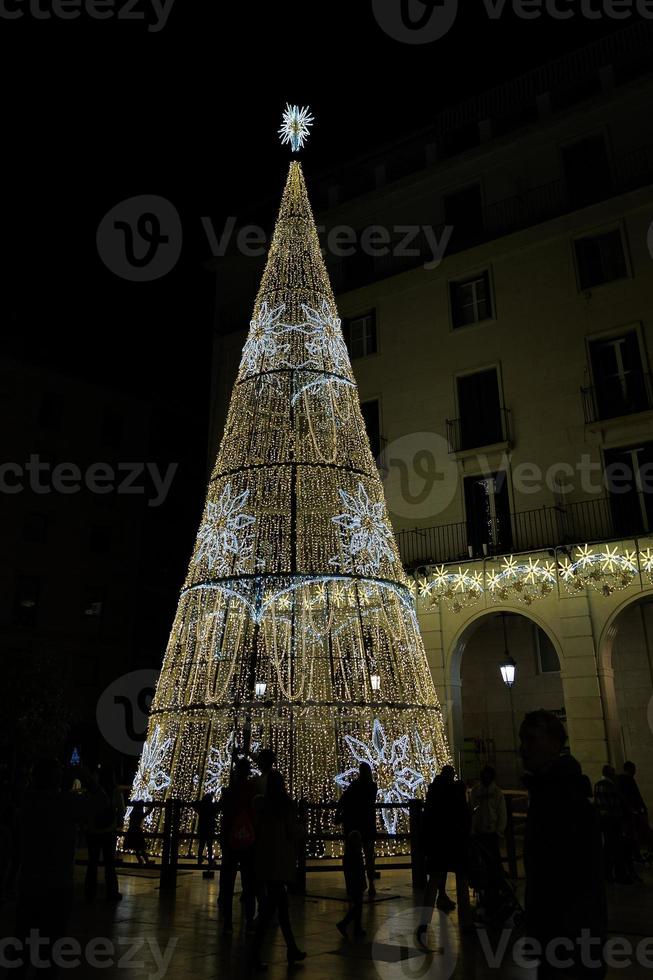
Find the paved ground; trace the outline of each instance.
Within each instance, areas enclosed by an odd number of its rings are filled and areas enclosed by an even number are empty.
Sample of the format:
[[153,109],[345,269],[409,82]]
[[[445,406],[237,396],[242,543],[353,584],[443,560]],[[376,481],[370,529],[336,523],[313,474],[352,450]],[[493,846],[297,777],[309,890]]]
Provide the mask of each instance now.
[[[363,942],[344,941],[334,926],[345,908],[341,877],[334,873],[309,873],[307,898],[293,897],[291,912],[299,945],[308,951],[307,961],[293,971],[297,980],[325,980],[334,976],[354,980],[447,980],[451,977],[478,980],[487,976],[534,980],[535,970],[515,965],[509,945],[500,967],[487,963],[502,936],[473,935],[460,938],[455,912],[450,918],[436,914],[429,942],[441,951],[429,957],[414,947],[415,906],[420,902],[411,889],[408,871],[383,871],[376,901],[365,905],[363,922],[368,934]],[[116,906],[106,904],[100,896],[94,905],[77,904],[71,931],[83,948],[104,936],[111,944],[97,947],[98,967],[86,965],[62,971],[62,976],[149,980],[215,977],[234,978],[249,974],[248,953],[252,941],[237,918],[232,937],[222,936],[216,908],[218,877],[207,881],[195,872],[181,872],[174,898],[160,896],[156,870],[123,867],[119,880],[124,899]],[[634,947],[653,932],[653,873],[647,872],[645,885],[616,887],[611,896],[611,935],[624,938]],[[277,930],[265,955],[270,965],[267,977],[288,977],[283,940]],[[608,976],[653,980],[653,939],[649,947],[650,966],[635,964],[610,971]],[[12,906],[6,904],[0,911],[2,935],[11,933]]]

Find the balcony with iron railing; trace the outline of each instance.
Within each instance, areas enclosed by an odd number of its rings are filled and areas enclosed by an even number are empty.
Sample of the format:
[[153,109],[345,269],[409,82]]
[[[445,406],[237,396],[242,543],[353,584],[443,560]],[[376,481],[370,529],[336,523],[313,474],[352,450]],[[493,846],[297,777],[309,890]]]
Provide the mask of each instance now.
[[603,379],[595,385],[581,388],[585,422],[587,425],[653,410],[653,386],[650,374],[642,372],[630,372],[623,375]]
[[[446,254],[453,254],[563,215],[578,209],[645,186],[653,182],[653,145],[648,144],[613,157],[611,163],[611,177],[602,186],[588,185],[587,195],[581,200],[571,194],[562,177],[482,207],[475,220],[466,227],[460,225],[455,227],[446,245]],[[371,255],[358,251],[349,258],[329,261],[329,270],[334,288],[339,292],[360,287],[369,283],[395,275],[434,261],[434,239],[440,243],[448,225],[444,222],[425,233],[416,229],[409,243],[403,233],[388,245],[383,254]]]
[[498,444],[508,446],[511,442],[510,410],[506,408],[501,408],[497,412],[475,413],[467,417],[446,420],[448,446],[450,454],[458,454]]
[[579,542],[607,541],[647,533],[653,530],[652,507],[647,507],[648,501],[641,494],[634,507],[609,497],[600,497],[511,513],[509,522],[488,521],[486,539],[479,541],[477,529],[465,521],[419,528],[400,530],[396,536],[402,560],[406,569],[413,569],[421,565],[437,565],[490,555],[494,556],[551,549]]

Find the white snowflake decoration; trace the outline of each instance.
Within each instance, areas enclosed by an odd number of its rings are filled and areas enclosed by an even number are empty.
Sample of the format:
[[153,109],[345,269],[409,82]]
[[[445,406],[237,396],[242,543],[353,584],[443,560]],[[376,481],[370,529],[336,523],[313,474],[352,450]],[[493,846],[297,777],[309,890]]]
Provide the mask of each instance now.
[[144,743],[138,768],[134,780],[132,790],[132,799],[147,802],[156,799],[171,784],[171,778],[165,766],[166,761],[173,741],[171,737],[163,740],[160,727],[156,726],[153,735]]
[[[221,789],[229,783],[229,776],[234,755],[234,734],[232,731],[222,748],[214,746],[210,748],[207,756],[204,783],[204,793],[212,793],[215,797],[220,793]],[[260,742],[253,742],[251,746],[251,754],[256,755],[260,748]],[[260,771],[256,766],[252,766],[251,771],[253,775],[260,775]]]
[[[349,571],[364,575],[377,575],[383,557],[391,561],[395,558],[391,547],[392,532],[385,518],[383,502],[372,503],[362,483],[358,483],[357,495],[353,496],[344,490],[338,490],[347,511],[332,518],[332,521],[340,527],[342,540],[347,556],[345,571]],[[336,557],[330,561],[335,565],[340,565],[340,561]]]
[[304,147],[311,126],[315,120],[310,112],[310,108],[287,104],[282,119],[282,125],[279,130],[282,144],[290,144],[292,151],[295,152]]
[[245,562],[252,556],[252,536],[248,530],[257,518],[242,512],[249,495],[248,489],[236,495],[233,494],[231,483],[227,483],[217,503],[207,503],[205,517],[198,534],[199,545],[196,557],[196,563],[206,556],[209,571],[213,570],[219,575],[243,570]]
[[[353,736],[346,735],[345,740],[352,755],[357,763],[365,762],[370,766],[382,803],[404,804],[415,798],[415,793],[418,787],[424,784],[424,776],[408,764],[410,741],[407,734],[393,740],[390,745],[380,719],[374,719],[372,738],[370,745]],[[382,814],[386,831],[392,835],[396,834],[399,812],[407,814],[408,810],[404,805],[399,808],[383,809]],[[335,777],[335,781],[342,789],[346,788],[353,777],[358,774],[358,767],[352,767]]]
[[310,330],[306,344],[306,348],[310,356],[312,365],[321,368],[328,365],[328,370],[339,371],[347,371],[349,364],[349,357],[342,332],[340,318],[334,316],[326,300],[322,302],[322,310],[316,310],[302,303],[302,309],[306,318],[306,325]]
[[265,301],[261,306],[258,316],[250,320],[250,329],[242,352],[241,367],[249,373],[260,370],[265,360],[269,363],[276,357],[286,355],[289,345],[280,344],[280,339],[285,331],[281,320],[285,307],[285,303],[271,310]]
[[430,782],[434,779],[437,774],[439,769],[434,747],[432,741],[424,741],[417,731],[414,736],[416,764],[420,770],[425,776],[425,781]]

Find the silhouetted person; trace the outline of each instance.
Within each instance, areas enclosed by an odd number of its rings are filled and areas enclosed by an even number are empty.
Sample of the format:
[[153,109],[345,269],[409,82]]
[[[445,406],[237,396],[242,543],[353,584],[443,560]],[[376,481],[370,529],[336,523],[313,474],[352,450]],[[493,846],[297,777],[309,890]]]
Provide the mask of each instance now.
[[504,794],[496,783],[496,773],[493,767],[487,765],[481,771],[479,784],[472,789],[470,795],[470,806],[472,814],[472,833],[480,846],[487,873],[487,886],[485,898],[488,912],[497,906],[499,885],[503,875],[501,852],[501,839],[504,835],[507,823],[507,809]]
[[119,891],[115,865],[116,854],[117,832],[124,816],[125,809],[122,795],[115,785],[112,772],[108,769],[93,772],[87,796],[88,810],[87,841],[88,859],[85,883],[85,898],[90,901],[95,897],[97,889],[97,872],[101,854],[104,867],[106,898],[110,901],[119,901],[122,897]]
[[146,817],[151,811],[151,808],[147,809],[142,801],[136,801],[132,806],[129,818],[128,828],[124,840],[124,848],[134,853],[138,863],[146,866],[151,863],[148,857],[146,847],[146,840],[143,828],[143,824]]
[[[554,940],[559,944],[554,955],[559,961],[571,963],[577,976],[604,976],[601,952],[606,930],[606,904],[600,832],[597,814],[587,796],[580,766],[572,756],[562,754],[567,736],[563,725],[555,715],[539,709],[526,715],[520,729],[521,755],[527,771],[529,802],[524,845],[524,857],[526,873],[526,909],[529,934],[539,941],[544,949]],[[542,958],[539,976],[546,977],[564,971],[550,955]],[[589,939],[595,944],[588,949]]]
[[636,765],[630,761],[625,761],[623,771],[617,778],[617,783],[627,808],[629,821],[629,825],[626,829],[632,841],[631,849],[633,858],[642,861],[640,846],[651,848],[651,830],[649,826],[648,811],[636,780]]
[[296,818],[293,803],[286,791],[283,776],[274,769],[268,774],[265,794],[254,797],[255,832],[256,836],[256,876],[264,886],[264,901],[257,920],[254,953],[255,965],[264,970],[267,965],[261,961],[261,952],[265,935],[275,910],[278,915],[279,924],[287,947],[287,959],[289,964],[306,959],[306,954],[297,947],[290,923],[286,885],[294,882],[296,877],[298,850],[298,841],[301,830]]
[[602,778],[594,785],[594,802],[597,810],[603,841],[603,849],[605,876],[608,882],[626,882],[625,854],[623,832],[625,813],[624,801],[618,789],[616,773],[612,766],[604,765],[602,771]]
[[247,930],[253,930],[256,896],[255,871],[256,842],[254,822],[253,799],[256,792],[256,782],[250,779],[250,761],[246,758],[237,760],[230,785],[223,790],[220,801],[222,816],[220,838],[222,857],[220,880],[220,906],[223,918],[223,931],[230,934],[233,929],[233,899],[236,877],[240,869],[246,925]]
[[276,764],[276,754],[273,749],[265,748],[258,753],[256,760],[257,766],[261,773],[256,778],[256,788],[258,794],[264,795],[266,791],[268,777]]
[[344,791],[338,802],[335,814],[336,823],[343,823],[343,833],[345,842],[353,830],[357,831],[361,836],[369,888],[369,896],[373,898],[376,893],[374,882],[375,874],[376,802],[378,789],[377,784],[373,779],[371,768],[368,763],[360,762],[358,777],[351,782]]
[[32,930],[38,930],[39,940],[47,940],[36,949],[41,960],[49,964],[37,970],[38,975],[45,973],[52,977],[57,971],[51,959],[51,946],[66,935],[73,899],[74,858],[78,827],[85,819],[86,803],[82,797],[60,791],[61,769],[55,760],[41,760],[33,769],[31,788],[27,792],[18,813],[17,828],[17,847],[19,866],[17,881],[16,936],[23,943],[24,956],[23,967],[10,971],[17,976],[27,975],[31,949],[24,945]]
[[[459,910],[461,925],[466,926],[465,918],[468,911],[468,893],[466,878],[469,857],[470,815],[464,782],[455,780],[455,771],[451,765],[445,765],[428,788],[423,815],[422,832],[428,875],[428,880],[424,895],[423,904],[425,909],[432,910],[434,905],[442,912],[451,912],[457,906],[446,894],[447,875],[450,870],[456,874],[458,897],[463,906]],[[430,917],[428,921],[422,921],[417,930],[418,943],[424,945]]]
[[343,936],[347,938],[347,929],[350,924],[354,923],[354,938],[362,938],[365,934],[362,925],[362,913],[363,897],[367,886],[363,853],[362,839],[359,831],[355,830],[350,832],[346,838],[343,859],[343,870],[345,879],[346,889],[350,904],[349,910],[342,920],[336,923],[338,929]]
[[219,808],[214,799],[213,793],[206,792],[199,803],[195,804],[195,809],[198,814],[197,829],[198,841],[197,864],[201,866],[206,849],[209,868],[214,864],[214,843],[216,832],[216,821]]

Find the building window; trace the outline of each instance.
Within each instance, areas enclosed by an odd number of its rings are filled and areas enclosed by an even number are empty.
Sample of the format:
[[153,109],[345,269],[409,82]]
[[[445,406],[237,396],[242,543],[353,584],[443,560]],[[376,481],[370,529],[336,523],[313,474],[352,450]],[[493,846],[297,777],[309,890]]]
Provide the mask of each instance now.
[[508,488],[505,470],[489,474],[464,477],[464,492],[468,546],[476,556],[486,553],[501,553],[510,550],[512,546],[512,534]]
[[574,242],[579,283],[581,290],[586,290],[596,286],[626,277],[628,273],[622,238],[620,231],[616,229],[598,235],[581,238]]
[[40,581],[36,576],[22,575],[17,578],[14,605],[14,619],[17,624],[23,626],[34,626],[37,622],[40,593]]
[[39,513],[31,513],[26,515],[23,521],[22,534],[23,540],[30,543],[39,544],[43,543],[47,540],[48,520],[46,515]]
[[377,339],[376,316],[375,309],[366,313],[343,321],[343,333],[351,359],[367,356],[377,352]]
[[482,234],[484,222],[480,184],[475,184],[444,196],[444,202],[445,224],[453,228],[451,240],[452,246],[456,249],[464,248],[468,244],[479,240]]
[[615,418],[647,410],[652,407],[650,379],[644,369],[637,330],[633,329],[619,336],[590,340],[588,346],[594,386],[584,391],[586,402],[585,410],[593,415],[591,420]]
[[614,536],[630,536],[649,532],[653,527],[653,494],[651,487],[653,472],[653,442],[648,441],[633,446],[604,450],[605,482],[608,490],[613,527]]
[[63,399],[59,394],[50,392],[43,395],[40,403],[38,415],[38,423],[41,428],[56,431],[61,430],[63,423],[64,404]]
[[493,314],[490,286],[489,273],[485,271],[478,275],[459,282],[450,283],[450,290],[452,317],[452,326],[456,328],[475,323],[492,318]]
[[378,464],[382,446],[380,419],[380,408],[379,401],[375,399],[361,403],[361,410],[372,453]]
[[505,441],[507,435],[504,424],[504,415],[501,404],[498,374],[496,367],[461,376],[456,379],[459,418],[449,422],[449,440],[452,451],[459,451],[481,447]]
[[119,448],[121,444],[123,435],[124,421],[123,417],[117,413],[109,410],[105,412],[102,420],[100,437],[102,446],[115,449]]
[[112,530],[110,526],[104,525],[92,525],[89,530],[88,541],[89,551],[94,554],[107,554],[110,550],[111,546]]
[[563,148],[561,152],[568,202],[571,208],[575,209],[584,207],[608,197],[612,188],[612,181],[605,140],[602,133],[581,140]]

